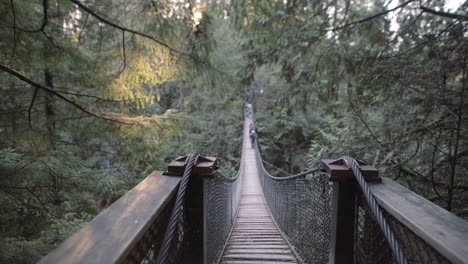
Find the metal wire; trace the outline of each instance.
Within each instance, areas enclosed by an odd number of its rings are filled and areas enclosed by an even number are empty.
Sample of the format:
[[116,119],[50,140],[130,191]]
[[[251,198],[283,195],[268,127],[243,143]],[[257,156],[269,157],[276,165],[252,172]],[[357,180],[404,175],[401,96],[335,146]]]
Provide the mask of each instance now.
[[358,162],[354,159],[348,156],[345,156],[341,158],[346,162],[348,166],[353,172],[358,182],[369,205],[371,211],[375,217],[375,219],[381,228],[384,235],[387,240],[392,251],[395,256],[398,263],[402,264],[406,264],[407,260],[400,246],[383,215],[375,199],[371,193],[363,176],[359,168]]
[[295,174],[292,175],[287,172],[284,170],[275,166],[274,165],[269,163],[264,160],[262,160],[263,163],[268,165],[276,169],[277,170],[282,172],[286,174],[287,176],[282,177],[272,176],[270,176],[278,180],[285,180],[303,176],[314,173],[320,170],[320,168],[318,167],[310,169],[305,170],[302,172]]
[[176,196],[174,194],[171,199],[161,210],[154,221],[151,224],[140,240],[132,249],[126,258],[123,262],[125,264],[132,264],[145,263],[145,264],[153,262],[158,251],[162,243],[167,225],[168,224]]
[[443,256],[429,244],[417,235],[388,212],[383,209],[383,213],[389,224],[394,232],[394,234],[397,239],[401,244],[406,255],[409,263],[420,264],[430,263],[437,264],[446,264],[451,263],[448,259]]
[[356,263],[363,264],[372,264],[376,263],[383,264],[392,264],[396,263],[395,259],[386,239],[369,206],[362,192],[358,192],[356,199],[356,220],[354,239],[355,250],[354,252]]
[[[264,195],[270,211],[274,219],[287,238],[289,242],[304,263],[328,263],[331,215],[331,186],[326,175],[318,173],[318,169],[312,169],[302,173],[285,177],[275,177],[270,175],[264,168],[260,154],[257,146],[256,153],[257,164]],[[306,175],[314,173],[312,176],[306,177]]]
[[[331,220],[332,198],[332,190],[328,175],[319,172],[319,168],[314,168],[297,174],[284,177],[274,177],[265,170],[257,144],[255,142],[256,157],[259,175],[265,197],[270,211],[275,221],[303,263],[328,263]],[[358,163],[350,157],[342,157],[352,170],[362,189],[358,194],[356,209],[355,249],[356,263],[408,263],[405,254],[410,255],[410,263],[424,263],[432,257],[436,258],[438,263],[448,263],[446,259],[392,216],[381,209],[377,204],[361,174]],[[205,263],[218,263],[220,259],[235,220],[241,189],[244,170],[244,153],[242,153],[239,170],[235,177],[229,178],[217,172],[212,178],[203,178],[203,195],[205,215],[204,227],[205,231]],[[187,158],[187,165],[173,208],[161,248],[158,242],[154,241],[147,256],[155,256],[156,249],[160,248],[157,263],[182,263],[179,256],[184,248],[191,246],[183,243],[184,232],[188,231],[183,215],[183,198],[190,173],[197,156],[193,154]],[[250,120],[245,120],[244,125],[244,135],[243,148],[251,145],[247,133]],[[405,247],[403,251],[391,230],[390,225],[397,230],[397,237]],[[421,248],[425,249],[427,253],[422,257],[417,257]],[[385,220],[384,215],[389,219],[390,224]],[[148,248],[147,242],[143,247]]]
[[214,178],[204,180],[205,198],[208,201],[206,209],[206,263],[216,263],[220,258],[225,244],[228,238],[234,222],[237,210],[238,203],[240,195],[241,177],[238,176],[234,178],[227,178],[217,173]]
[[[234,224],[240,197],[245,165],[245,153],[242,151],[240,163],[238,172],[235,177],[227,177],[218,172],[211,178],[204,178],[204,200],[205,206],[206,235],[205,242],[206,244],[205,263],[219,263],[228,238]],[[247,119],[244,123],[244,134],[242,150],[251,144],[248,136],[248,126],[250,123]]]
[[182,211],[182,207],[187,187],[192,170],[195,163],[198,158],[199,154],[191,154],[187,156],[184,172],[178,191],[175,204],[170,218],[168,227],[165,233],[164,239],[159,253],[156,262],[158,264],[166,264],[169,256],[169,251],[179,220]]

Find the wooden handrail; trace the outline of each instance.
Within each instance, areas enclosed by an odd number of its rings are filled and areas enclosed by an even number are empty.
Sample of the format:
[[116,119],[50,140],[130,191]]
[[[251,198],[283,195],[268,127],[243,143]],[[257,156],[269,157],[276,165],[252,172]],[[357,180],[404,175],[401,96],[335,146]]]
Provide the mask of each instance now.
[[464,220],[436,205],[388,178],[382,177],[382,183],[369,184],[369,188],[376,199],[379,205],[394,217],[401,223],[434,248],[439,253],[453,263],[468,263],[468,222]]
[[163,176],[161,172],[154,172],[97,216],[89,223],[83,227],[69,238],[57,248],[41,259],[38,263],[120,263],[124,261],[127,256],[132,250],[148,229],[152,223],[156,221],[161,213],[169,203],[176,193],[178,185],[180,181],[181,177]]

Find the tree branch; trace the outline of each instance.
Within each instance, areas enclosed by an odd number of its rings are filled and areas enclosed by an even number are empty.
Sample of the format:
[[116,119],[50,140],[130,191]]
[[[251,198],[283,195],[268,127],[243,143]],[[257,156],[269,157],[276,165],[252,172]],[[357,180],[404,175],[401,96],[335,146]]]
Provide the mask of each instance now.
[[122,58],[123,66],[122,68],[115,77],[116,78],[118,77],[125,71],[126,67],[126,54],[125,37],[125,32],[126,31],[122,30],[122,54],[123,52]]
[[43,32],[46,25],[47,25],[48,21],[48,0],[44,0],[42,1],[43,9],[43,21],[40,28],[36,30],[22,30],[29,33],[32,33]]
[[81,38],[82,34],[84,31],[87,24],[88,19],[89,17],[89,13],[88,13],[85,18],[85,20],[83,24],[79,34],[78,37],[78,42],[81,42]]
[[125,27],[113,22],[103,17],[97,13],[93,10],[86,6],[84,4],[77,0],[68,0],[70,1],[78,6],[87,12],[100,21],[106,24],[115,28],[135,34],[151,40],[166,48],[171,51],[191,58],[190,54],[178,50],[172,47],[166,43],[156,38],[145,33],[141,32],[128,28]]
[[[145,97],[140,97],[132,99],[128,99],[116,100],[108,98],[105,98],[88,94],[83,94],[70,92],[59,90],[54,90],[58,93],[71,95],[80,97],[84,97],[91,98],[96,100],[103,101],[111,103],[124,103],[130,101],[136,100],[145,99]],[[65,88],[63,87],[57,87],[60,88]]]
[[33,95],[30,105],[28,109],[28,123],[30,128],[32,129],[31,118],[31,111],[34,103],[37,96],[37,93],[39,89],[36,86],[36,88]]
[[0,63],[0,69],[10,74],[27,83],[36,88],[56,96],[66,102],[83,112],[94,117],[105,120],[112,121],[128,125],[131,125],[131,123],[128,123],[115,119],[95,113],[85,108],[79,104],[72,100],[66,97],[55,90],[51,88],[38,83],[29,78],[17,71],[11,68],[6,65]]
[[13,0],[10,0],[11,9],[13,17],[13,44],[12,53],[9,60],[8,59],[8,63],[12,63],[11,62],[15,54],[17,46],[16,31],[16,26],[17,28],[16,21],[16,13],[14,4]]
[[441,11],[437,11],[424,6],[420,6],[420,9],[424,12],[426,12],[434,15],[448,18],[453,19],[468,21],[468,16],[463,15],[459,14],[445,12]]
[[349,97],[349,104],[351,108],[361,122],[365,127],[366,129],[376,141],[379,145],[383,146],[382,142],[381,142],[377,136],[370,128],[364,120],[361,115],[355,107],[355,105],[351,100]]
[[101,52],[103,36],[103,30],[101,26],[99,26],[99,36],[98,49],[96,57],[96,61],[95,61],[93,70],[96,71],[97,66],[99,61],[99,59]]
[[340,30],[353,25],[363,23],[369,21],[373,19],[387,14],[396,10],[404,7],[410,3],[416,1],[414,0],[410,0],[408,1],[403,3],[391,9],[387,10],[359,20],[348,23],[344,25],[329,29],[325,29],[325,31],[335,31]]

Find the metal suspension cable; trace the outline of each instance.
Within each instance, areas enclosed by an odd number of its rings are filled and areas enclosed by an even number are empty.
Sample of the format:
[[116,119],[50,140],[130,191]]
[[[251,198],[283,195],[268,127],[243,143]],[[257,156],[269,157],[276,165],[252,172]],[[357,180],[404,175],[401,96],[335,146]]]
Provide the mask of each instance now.
[[288,176],[288,178],[297,177],[301,177],[306,175],[309,174],[319,171],[321,169],[318,167],[314,168],[312,168],[304,171],[300,173]]
[[[301,177],[318,171],[321,169],[319,167],[308,169],[302,172],[296,174],[292,174],[292,175],[285,171],[262,159],[260,155],[260,157],[261,161],[266,164],[288,175],[287,176],[281,177],[270,176],[272,177],[272,178],[280,180],[284,180]],[[258,152],[258,149],[257,150]]]
[[[319,167],[308,169],[304,171],[297,174],[294,174],[292,175],[286,171],[266,161],[260,156],[261,161],[266,164],[287,175],[288,176],[280,177],[276,177],[269,175],[272,177],[276,179],[283,179],[283,180],[301,177],[318,171],[321,169]],[[254,117],[253,113],[248,114],[250,115],[252,119],[252,123],[254,123]],[[257,147],[256,146],[256,151],[259,152],[259,147],[258,143],[257,143],[255,143]],[[258,138],[257,137],[257,142],[258,142]]]
[[375,199],[371,193],[369,188],[359,168],[358,162],[354,159],[348,156],[345,156],[341,158],[347,163],[348,167],[352,169],[353,173],[357,180],[362,190],[372,212],[375,218],[383,232],[396,259],[400,264],[407,264],[407,260],[398,242],[395,238],[394,235],[384,217]]
[[156,260],[156,264],[166,264],[168,259],[171,244],[178,222],[181,213],[181,209],[183,204],[186,191],[189,180],[193,167],[196,163],[196,162],[200,154],[191,154],[187,157],[185,167],[182,179],[180,183],[177,195],[175,204],[171,214],[169,222],[164,237],[158,256]]
[[277,167],[270,163],[262,159],[262,162],[272,167],[277,170],[286,174],[289,176],[290,174],[286,171],[282,169]]

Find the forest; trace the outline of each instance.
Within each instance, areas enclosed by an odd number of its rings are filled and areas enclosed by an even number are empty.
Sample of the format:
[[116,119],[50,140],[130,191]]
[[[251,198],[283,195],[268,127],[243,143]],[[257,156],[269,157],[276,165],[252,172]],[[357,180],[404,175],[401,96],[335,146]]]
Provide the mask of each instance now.
[[254,104],[260,148],[272,174],[284,176],[317,166],[320,160],[348,155],[364,161],[379,169],[380,175],[391,178],[429,200],[463,218],[468,219],[468,1],[436,0],[175,0],[0,0],[0,263],[34,263],[132,188],[154,170],[165,170],[168,163],[177,156],[195,152],[219,158],[224,175],[234,175],[239,165],[244,103],[247,98]]

